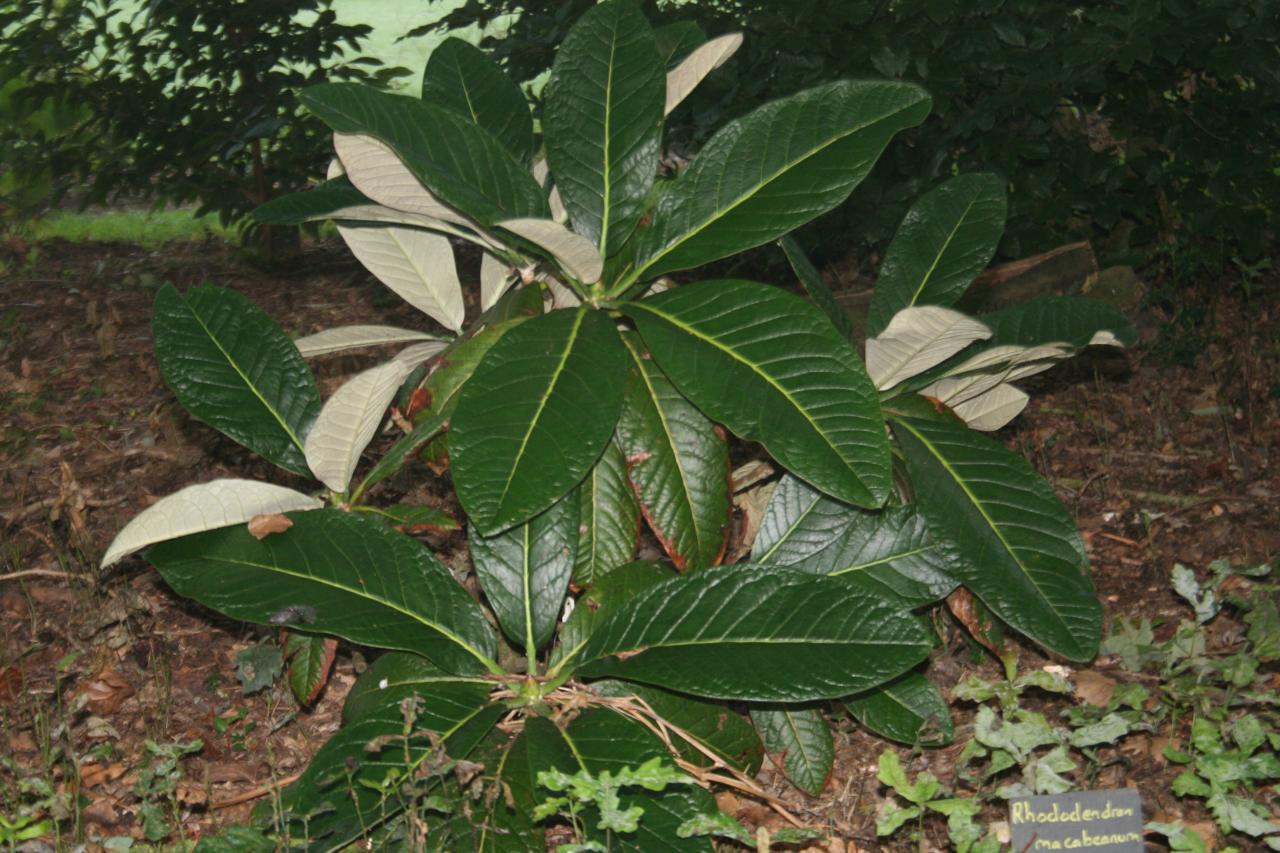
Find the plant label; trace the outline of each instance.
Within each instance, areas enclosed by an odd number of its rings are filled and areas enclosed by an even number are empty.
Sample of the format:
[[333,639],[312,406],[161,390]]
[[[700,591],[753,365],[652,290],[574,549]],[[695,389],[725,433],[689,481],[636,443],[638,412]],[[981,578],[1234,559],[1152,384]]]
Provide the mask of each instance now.
[[1087,850],[1093,853],[1140,853],[1144,850],[1142,806],[1138,791],[1133,789],[1116,789],[1065,793],[1056,795],[1017,798],[1009,800],[1012,849],[1016,853],[1057,850]]

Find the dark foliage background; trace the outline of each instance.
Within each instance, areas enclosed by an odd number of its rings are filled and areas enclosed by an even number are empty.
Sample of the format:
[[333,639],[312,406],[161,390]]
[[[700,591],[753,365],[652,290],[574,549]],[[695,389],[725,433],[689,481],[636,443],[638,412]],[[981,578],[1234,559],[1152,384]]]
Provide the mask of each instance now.
[[[934,95],[934,114],[926,124],[892,147],[848,205],[819,224],[838,243],[878,243],[886,239],[912,199],[954,172],[992,170],[1010,179],[1011,214],[1002,255],[1022,256],[1069,239],[1095,238],[1122,261],[1128,250],[1182,242],[1207,242],[1225,256],[1257,257],[1274,227],[1280,202],[1280,5],[1272,0],[1140,0],[1064,3],[1053,0],[807,0],[717,0],[679,5],[649,1],[646,11],[656,23],[693,19],[710,35],[744,29],[746,43],[732,62],[699,89],[677,116],[676,138],[695,148],[711,129],[765,101],[835,77],[885,77],[920,82]],[[457,29],[519,12],[511,39],[485,42],[519,79],[532,79],[550,65],[555,44],[591,0],[472,0],[439,19],[439,25]]]

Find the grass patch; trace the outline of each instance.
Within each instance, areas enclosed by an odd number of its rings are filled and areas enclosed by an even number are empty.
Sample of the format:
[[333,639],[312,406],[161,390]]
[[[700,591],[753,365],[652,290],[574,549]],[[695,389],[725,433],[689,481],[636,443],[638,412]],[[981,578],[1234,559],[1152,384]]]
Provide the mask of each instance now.
[[150,248],[174,241],[197,240],[210,236],[228,239],[236,237],[232,231],[221,226],[212,218],[196,219],[188,208],[156,211],[54,212],[33,224],[32,234],[37,240],[59,238],[74,242],[125,242],[134,243]]

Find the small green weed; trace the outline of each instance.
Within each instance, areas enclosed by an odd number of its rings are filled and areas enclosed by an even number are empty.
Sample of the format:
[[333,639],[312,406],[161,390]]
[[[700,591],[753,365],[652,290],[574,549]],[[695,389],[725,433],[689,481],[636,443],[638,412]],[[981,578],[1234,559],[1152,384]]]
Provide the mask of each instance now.
[[619,795],[621,788],[640,787],[651,792],[661,792],[670,785],[695,783],[694,779],[662,761],[660,757],[655,757],[636,767],[624,767],[615,773],[607,770],[595,775],[585,768],[571,775],[557,769],[538,772],[537,779],[538,785],[564,795],[549,798],[534,809],[533,819],[538,822],[558,815],[567,818],[581,842],[559,846],[558,853],[581,853],[585,851],[608,851],[610,847],[588,838],[584,814],[592,805],[599,811],[596,828],[608,838],[610,833],[636,833],[645,810],[639,806],[623,807]]
[[178,784],[185,777],[180,763],[186,756],[198,753],[203,749],[203,741],[196,739],[191,741],[160,744],[150,740],[145,742],[146,751],[151,758],[149,764],[141,772],[133,791],[142,800],[138,812],[144,835],[148,841],[159,842],[170,836],[177,829],[181,835],[181,817],[177,791]]

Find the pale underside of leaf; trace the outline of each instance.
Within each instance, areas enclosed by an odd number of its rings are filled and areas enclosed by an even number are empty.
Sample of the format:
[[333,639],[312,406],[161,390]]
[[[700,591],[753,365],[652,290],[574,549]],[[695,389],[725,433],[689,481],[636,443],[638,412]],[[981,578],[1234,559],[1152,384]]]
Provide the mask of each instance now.
[[689,54],[673,69],[667,75],[666,97],[664,115],[669,115],[697,86],[709,73],[724,64],[741,46],[743,39],[742,33],[733,33],[707,41]]
[[345,492],[362,452],[372,438],[397,390],[410,371],[409,366],[394,360],[358,374],[338,389],[325,404],[307,437],[305,448],[308,465],[317,478],[335,492]]
[[499,226],[535,244],[549,252],[566,272],[583,283],[590,284],[599,280],[603,270],[603,259],[593,242],[551,219],[520,218],[498,222]]
[[460,331],[464,317],[464,306],[452,248],[448,238],[438,234],[398,226],[361,228],[338,225],[338,231],[358,260],[379,280],[407,302],[453,331]]
[[975,356],[950,371],[940,379],[922,389],[921,393],[934,398],[954,408],[985,394],[999,385],[1030,376],[1048,369],[1058,362],[1074,354],[1075,349],[1065,344],[1048,344],[1035,347],[1022,347],[1015,345],[997,346]]
[[432,358],[443,350],[448,342],[437,340],[430,340],[413,344],[399,352],[393,357],[393,361],[404,367],[407,371],[411,371]]
[[882,333],[866,341],[866,366],[873,383],[882,391],[943,362],[975,341],[989,338],[992,332],[983,324],[959,312],[935,306],[917,306],[900,310]]
[[388,344],[436,340],[435,336],[420,331],[389,326],[371,325],[351,325],[326,330],[296,339],[295,344],[302,355],[307,358],[359,348]]
[[472,228],[477,227],[470,219],[439,200],[421,184],[390,146],[372,136],[366,134],[334,133],[335,150],[353,185],[368,198],[388,207]]
[[1008,423],[1021,413],[1029,401],[1028,395],[1014,386],[1007,384],[1000,384],[980,395],[969,399],[952,407],[953,412],[967,423],[969,427],[982,431],[996,431]]
[[548,311],[558,309],[579,307],[581,300],[577,294],[554,277],[548,276],[542,280],[546,284],[548,301],[546,307]]
[[[485,235],[471,229],[476,227],[472,222],[469,229],[437,217],[397,209],[382,204],[370,203],[353,205],[305,217],[304,221],[322,221],[329,220],[351,222],[373,222],[390,225],[403,225],[444,232],[486,246],[492,245]],[[341,161],[335,158],[330,162],[326,179],[331,180],[346,174]]]
[[536,181],[548,191],[548,203],[552,216],[555,221],[563,224],[568,218],[568,214],[563,204],[558,188],[553,185],[547,186],[547,177],[549,173],[549,168],[545,157],[540,157],[534,163],[531,169]]
[[515,279],[513,267],[490,252],[484,252],[482,256],[479,277],[481,300],[481,310],[486,311],[493,307]]
[[1115,333],[1109,330],[1101,330],[1094,333],[1088,345],[1100,345],[1120,347],[1125,347],[1124,343],[1117,337]]
[[102,559],[101,567],[110,566],[128,554],[155,543],[217,528],[247,522],[256,516],[317,509],[324,505],[318,499],[284,487],[244,479],[220,479],[189,486],[158,501],[131,520],[113,540]]

